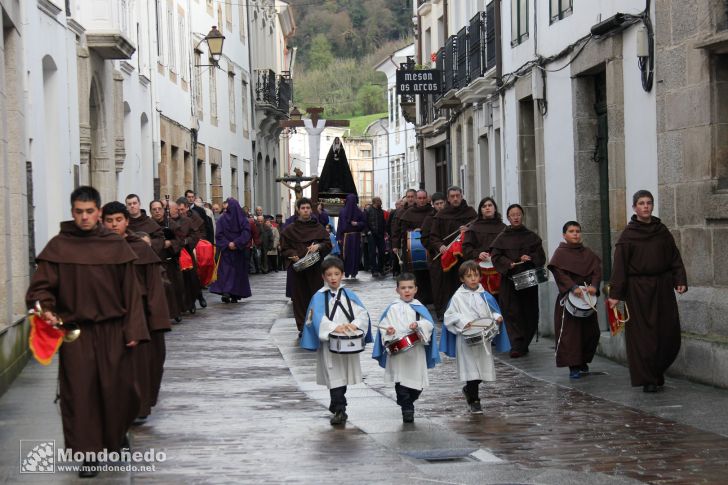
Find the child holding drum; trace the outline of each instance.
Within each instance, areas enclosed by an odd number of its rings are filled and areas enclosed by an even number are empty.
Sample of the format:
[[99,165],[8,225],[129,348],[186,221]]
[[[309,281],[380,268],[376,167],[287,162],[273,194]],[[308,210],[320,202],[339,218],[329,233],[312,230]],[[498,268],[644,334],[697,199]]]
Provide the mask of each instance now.
[[[459,379],[466,383],[462,390],[471,413],[483,413],[479,395],[479,386],[482,381],[495,381],[495,373],[492,342],[496,338],[496,351],[509,351],[510,347],[498,304],[495,298],[483,288],[480,282],[481,277],[480,268],[475,261],[470,260],[461,265],[458,272],[462,285],[456,290],[444,314],[444,327],[440,341],[440,350],[450,357],[457,358],[457,367]],[[498,330],[502,324],[502,332]]]
[[398,298],[386,308],[380,320],[374,343],[373,358],[379,361],[379,365],[385,369],[385,383],[395,383],[397,403],[401,408],[404,423],[412,423],[414,419],[414,403],[419,397],[423,389],[429,385],[427,369],[432,368],[440,361],[437,345],[433,344],[435,337],[435,328],[433,319],[429,312],[415,297],[417,290],[415,275],[409,273],[402,273],[396,279]]
[[602,276],[601,259],[591,250],[583,245],[581,226],[577,221],[567,221],[563,227],[563,241],[555,251],[548,266],[553,275],[559,291],[555,304],[554,319],[554,330],[557,341],[556,352],[556,367],[569,367],[569,378],[578,379],[589,370],[588,365],[594,357],[600,338],[600,331],[596,312],[594,310],[599,294],[598,289]]
[[345,395],[348,386],[362,382],[362,377],[359,353],[363,351],[365,344],[372,341],[369,314],[361,301],[353,291],[343,287],[344,265],[342,260],[334,256],[327,256],[321,264],[321,268],[324,285],[313,297],[306,312],[306,320],[301,339],[301,347],[308,350],[317,351],[316,384],[327,386],[330,391],[330,403],[329,410],[334,414],[329,422],[333,425],[342,425],[347,421],[346,407],[347,403]]

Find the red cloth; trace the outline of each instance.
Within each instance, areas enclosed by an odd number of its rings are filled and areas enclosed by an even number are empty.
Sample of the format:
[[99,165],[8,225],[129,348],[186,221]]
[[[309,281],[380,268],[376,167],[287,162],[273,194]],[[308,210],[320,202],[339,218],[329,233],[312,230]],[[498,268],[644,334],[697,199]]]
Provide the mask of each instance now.
[[463,253],[462,247],[463,233],[462,231],[459,236],[448,246],[446,251],[441,257],[441,266],[444,272],[447,272],[453,268],[457,263],[459,257],[462,257]]
[[211,243],[205,240],[200,240],[196,246],[194,251],[198,266],[197,267],[198,276],[200,281],[203,286],[207,286],[211,283],[215,267],[215,248]]
[[249,223],[252,237],[247,247],[251,249],[253,245],[257,247],[261,247],[261,235],[254,218],[249,218]]
[[179,261],[180,271],[187,271],[193,269],[194,264],[191,256],[185,247],[180,251]]
[[33,314],[28,317],[30,324],[29,347],[36,360],[43,365],[49,365],[52,360],[53,355],[56,353],[63,341],[64,332],[54,327],[49,323],[41,318],[37,317]]
[[500,289],[501,281],[501,276],[495,268],[480,268],[481,276],[481,283],[484,289],[490,293],[494,295],[498,294]]

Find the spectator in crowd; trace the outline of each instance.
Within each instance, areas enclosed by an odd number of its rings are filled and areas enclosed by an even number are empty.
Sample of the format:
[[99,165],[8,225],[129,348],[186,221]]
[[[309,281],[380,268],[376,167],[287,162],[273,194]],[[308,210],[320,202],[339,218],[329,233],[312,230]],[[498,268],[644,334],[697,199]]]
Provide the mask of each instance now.
[[368,259],[373,278],[381,276],[384,268],[385,248],[385,236],[386,230],[384,212],[382,209],[382,201],[380,197],[373,197],[371,206],[366,209],[365,213],[367,221],[367,243],[369,256]]

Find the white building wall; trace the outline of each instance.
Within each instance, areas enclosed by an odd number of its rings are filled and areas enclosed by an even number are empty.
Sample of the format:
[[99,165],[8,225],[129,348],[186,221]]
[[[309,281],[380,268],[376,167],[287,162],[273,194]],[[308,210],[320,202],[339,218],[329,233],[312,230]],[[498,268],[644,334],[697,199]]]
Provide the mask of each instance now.
[[[28,114],[25,118],[28,144],[26,151],[33,167],[33,195],[36,253],[40,252],[50,238],[57,234],[60,222],[70,219],[70,205],[69,196],[74,188],[74,165],[78,165],[79,155],[78,100],[75,33],[67,27],[65,13],[61,12],[54,17],[39,9],[36,2],[21,2],[26,32],[42,32],[43,36],[33,35],[24,35],[24,56],[27,73],[26,96],[26,106]],[[48,71],[44,79],[44,60]],[[60,9],[63,2],[57,2]]]

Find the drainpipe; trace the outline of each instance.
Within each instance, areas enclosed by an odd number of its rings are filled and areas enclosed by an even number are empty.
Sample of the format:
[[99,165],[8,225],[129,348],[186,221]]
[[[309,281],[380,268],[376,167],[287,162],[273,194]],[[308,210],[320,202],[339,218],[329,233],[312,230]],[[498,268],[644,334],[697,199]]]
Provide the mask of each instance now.
[[502,86],[502,43],[503,45],[501,34],[502,27],[501,22],[501,0],[495,0],[494,3],[495,30],[496,40],[496,82],[497,86]]

